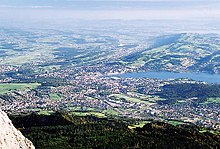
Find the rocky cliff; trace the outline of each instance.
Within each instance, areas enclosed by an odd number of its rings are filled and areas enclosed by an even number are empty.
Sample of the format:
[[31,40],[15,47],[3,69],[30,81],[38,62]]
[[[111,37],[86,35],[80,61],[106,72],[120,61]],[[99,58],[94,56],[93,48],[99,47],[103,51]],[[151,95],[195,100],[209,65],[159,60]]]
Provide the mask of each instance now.
[[6,113],[0,110],[0,149],[33,149],[35,148],[32,143],[31,141],[30,141],[22,135],[22,133],[16,129],[13,125],[11,121],[8,117]]

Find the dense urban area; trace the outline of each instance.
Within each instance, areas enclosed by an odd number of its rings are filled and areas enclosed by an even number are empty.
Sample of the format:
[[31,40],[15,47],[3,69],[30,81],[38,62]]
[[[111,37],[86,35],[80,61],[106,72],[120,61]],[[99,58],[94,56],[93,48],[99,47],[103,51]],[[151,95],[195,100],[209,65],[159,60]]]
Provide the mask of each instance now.
[[65,111],[74,115],[80,116],[93,115],[99,117],[115,117],[132,118],[144,121],[155,119],[172,123],[185,123],[189,122],[210,128],[220,129],[220,85],[217,83],[212,83],[204,81],[196,81],[190,78],[164,79],[141,77],[125,77],[121,74],[157,71],[180,72],[198,72],[210,74],[220,74],[220,55],[219,51],[220,45],[219,35],[213,34],[195,34],[177,33],[141,32],[138,34],[132,33],[131,29],[118,30],[118,32],[89,30],[65,31],[51,30],[30,30],[6,29],[0,29],[0,108],[10,114],[22,114],[36,112],[40,114],[50,115],[56,111]]

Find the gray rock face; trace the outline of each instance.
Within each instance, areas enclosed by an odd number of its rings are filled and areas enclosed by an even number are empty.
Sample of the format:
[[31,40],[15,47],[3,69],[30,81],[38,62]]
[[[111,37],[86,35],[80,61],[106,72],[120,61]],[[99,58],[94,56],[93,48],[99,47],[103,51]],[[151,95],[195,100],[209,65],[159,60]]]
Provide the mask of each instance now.
[[31,141],[30,141],[22,135],[22,133],[16,129],[13,125],[11,121],[8,117],[6,113],[0,110],[0,149],[35,149]]

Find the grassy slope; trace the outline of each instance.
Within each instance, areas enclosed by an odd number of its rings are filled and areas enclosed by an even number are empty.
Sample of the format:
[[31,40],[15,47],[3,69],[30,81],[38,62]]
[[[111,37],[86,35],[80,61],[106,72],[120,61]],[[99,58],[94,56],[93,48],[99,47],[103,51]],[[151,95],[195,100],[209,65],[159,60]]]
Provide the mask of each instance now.
[[189,70],[198,71],[202,71],[219,73],[220,71],[219,67],[220,63],[219,62],[220,52],[218,51],[220,43],[218,42],[219,36],[217,35],[210,35],[188,34],[182,34],[178,38],[178,40],[173,40],[173,42],[165,43],[147,50],[143,51],[140,53],[133,53],[123,59],[126,63],[128,61],[130,66],[134,66],[154,70],[185,70],[185,69]]

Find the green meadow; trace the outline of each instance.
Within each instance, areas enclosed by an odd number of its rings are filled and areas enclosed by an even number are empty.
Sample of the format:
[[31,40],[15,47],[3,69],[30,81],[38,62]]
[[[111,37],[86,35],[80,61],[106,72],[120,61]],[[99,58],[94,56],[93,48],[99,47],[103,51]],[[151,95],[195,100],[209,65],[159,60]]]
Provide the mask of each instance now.
[[30,89],[34,89],[38,87],[39,86],[41,85],[38,83],[8,83],[10,84],[2,83],[4,84],[0,84],[0,94],[4,94],[12,91],[21,90]]

